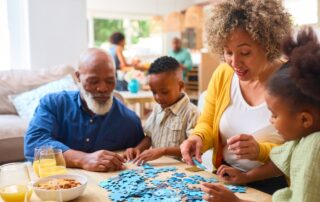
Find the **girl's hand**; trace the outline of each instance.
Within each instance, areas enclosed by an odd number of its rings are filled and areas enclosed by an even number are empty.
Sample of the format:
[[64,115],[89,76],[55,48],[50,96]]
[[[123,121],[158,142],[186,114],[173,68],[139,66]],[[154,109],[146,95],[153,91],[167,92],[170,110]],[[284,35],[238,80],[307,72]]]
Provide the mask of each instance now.
[[210,202],[238,202],[242,201],[232,192],[225,187],[221,185],[217,184],[213,184],[204,182],[202,183],[201,184],[201,190],[207,194],[203,196],[203,199]]
[[220,179],[225,182],[232,184],[244,184],[248,182],[248,176],[243,172],[235,168],[224,165],[221,165],[218,169],[216,174],[218,175],[219,179]]
[[232,137],[229,139],[227,141],[228,150],[230,151],[237,156],[238,159],[242,159],[257,160],[259,155],[260,149],[258,142],[256,141],[252,135],[245,134],[241,134]]

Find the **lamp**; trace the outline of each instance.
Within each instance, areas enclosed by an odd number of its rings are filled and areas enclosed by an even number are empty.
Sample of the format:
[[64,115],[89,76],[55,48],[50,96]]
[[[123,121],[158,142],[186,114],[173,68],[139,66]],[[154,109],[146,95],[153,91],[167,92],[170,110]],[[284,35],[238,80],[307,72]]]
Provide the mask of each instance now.
[[150,21],[150,29],[151,33],[162,33],[163,31],[164,24],[164,20],[162,16],[156,15],[157,16],[153,16]]
[[184,15],[182,13],[178,12],[171,12],[167,17],[165,23],[165,31],[168,32],[179,32],[183,31],[184,27]]
[[192,6],[186,10],[184,24],[185,28],[198,28],[202,29],[203,23],[203,11],[202,7],[198,6]]

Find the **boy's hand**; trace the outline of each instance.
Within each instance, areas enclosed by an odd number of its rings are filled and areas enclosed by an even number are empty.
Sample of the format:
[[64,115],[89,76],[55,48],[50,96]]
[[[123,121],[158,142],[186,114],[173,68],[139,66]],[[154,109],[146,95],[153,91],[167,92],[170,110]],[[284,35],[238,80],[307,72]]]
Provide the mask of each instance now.
[[153,149],[149,149],[142,152],[134,161],[134,163],[136,163],[138,165],[144,164],[145,162],[157,159],[161,157],[164,153],[164,152],[163,148],[157,148]]
[[128,148],[128,150],[127,148],[123,154],[123,158],[127,161],[133,160],[139,156],[141,152],[140,151],[139,149],[135,148]]
[[243,184],[247,183],[248,179],[247,174],[235,168],[224,165],[222,165],[218,168],[217,173],[218,177],[223,181],[232,184]]
[[242,200],[238,198],[235,194],[222,185],[214,184],[204,182],[202,183],[201,184],[201,190],[206,193],[203,197],[204,200],[212,202],[241,202]]

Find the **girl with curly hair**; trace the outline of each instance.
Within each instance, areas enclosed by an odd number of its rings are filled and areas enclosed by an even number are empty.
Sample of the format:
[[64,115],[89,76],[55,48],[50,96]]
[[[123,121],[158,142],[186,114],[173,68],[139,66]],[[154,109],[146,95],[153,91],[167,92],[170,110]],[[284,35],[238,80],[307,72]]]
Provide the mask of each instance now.
[[[230,167],[246,172],[262,165],[269,160],[270,149],[283,141],[269,122],[270,111],[268,110],[264,96],[266,89],[266,82],[274,72],[276,72],[283,63],[280,59],[280,44],[286,33],[291,31],[290,15],[284,9],[279,0],[224,0],[213,6],[210,18],[206,22],[207,43],[212,51],[220,53],[225,61],[215,70],[208,87],[205,102],[204,111],[200,117],[192,135],[180,146],[184,160],[189,164],[193,164],[192,155],[201,162],[201,153],[213,148],[214,153],[212,161],[214,165],[218,169],[217,174],[222,174],[221,170]],[[255,183],[249,186],[270,193],[287,185],[282,177]]]

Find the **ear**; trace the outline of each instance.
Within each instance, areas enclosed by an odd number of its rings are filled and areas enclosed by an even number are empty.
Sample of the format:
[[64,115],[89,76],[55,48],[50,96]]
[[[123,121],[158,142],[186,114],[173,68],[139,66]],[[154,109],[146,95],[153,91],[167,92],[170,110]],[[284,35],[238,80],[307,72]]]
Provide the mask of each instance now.
[[76,71],[75,74],[77,82],[80,82],[80,75],[79,71]]
[[299,119],[302,126],[302,127],[306,128],[310,128],[314,123],[314,119],[311,113],[307,112],[303,112],[299,114]]
[[179,83],[179,89],[181,92],[184,88],[184,84],[185,86],[184,81],[180,80]]

